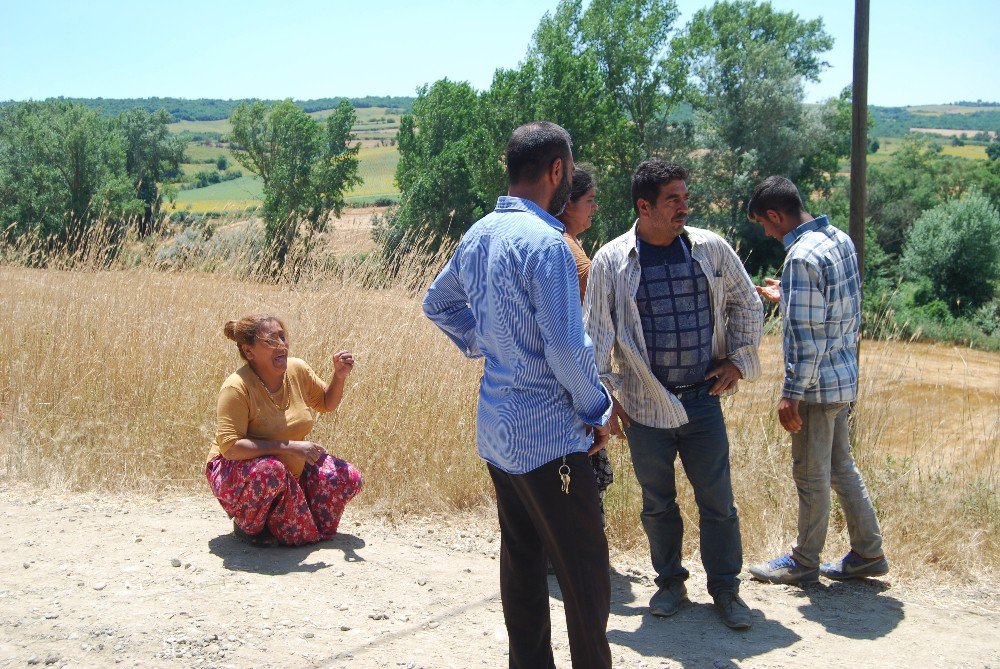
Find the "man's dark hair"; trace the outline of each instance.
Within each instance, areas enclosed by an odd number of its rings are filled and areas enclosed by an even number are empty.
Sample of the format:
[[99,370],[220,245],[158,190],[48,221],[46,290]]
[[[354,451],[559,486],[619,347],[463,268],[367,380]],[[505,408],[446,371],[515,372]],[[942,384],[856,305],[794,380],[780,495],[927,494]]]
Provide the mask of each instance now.
[[586,194],[590,190],[594,187],[595,181],[591,173],[586,170],[576,166],[572,178],[572,182],[570,194],[570,201],[576,202]]
[[638,200],[643,199],[654,205],[659,194],[661,186],[674,180],[687,181],[690,175],[689,170],[675,163],[666,161],[659,158],[653,158],[640,163],[632,177],[631,194],[635,211],[638,215]]
[[511,135],[506,147],[506,159],[509,185],[513,185],[528,182],[537,181],[556,159],[561,158],[566,164],[571,156],[571,138],[567,131],[558,125],[547,121],[539,121],[525,124],[517,128]]
[[748,216],[766,217],[766,210],[774,210],[795,218],[805,209],[797,188],[794,183],[785,177],[777,176],[770,176],[755,187],[747,206]]

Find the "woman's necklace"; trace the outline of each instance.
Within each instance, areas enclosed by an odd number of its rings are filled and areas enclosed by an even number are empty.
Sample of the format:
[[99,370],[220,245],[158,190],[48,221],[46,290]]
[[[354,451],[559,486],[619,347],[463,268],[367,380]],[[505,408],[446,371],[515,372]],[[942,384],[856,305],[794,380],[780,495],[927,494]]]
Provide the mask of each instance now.
[[[283,376],[282,387],[274,393],[272,393],[259,375],[254,369],[255,374],[265,391],[270,401],[275,408],[282,412],[286,411],[290,405],[290,390],[288,384],[288,376],[286,372]],[[283,389],[285,392],[285,400],[284,407],[280,406],[274,397],[276,396],[280,397]]]

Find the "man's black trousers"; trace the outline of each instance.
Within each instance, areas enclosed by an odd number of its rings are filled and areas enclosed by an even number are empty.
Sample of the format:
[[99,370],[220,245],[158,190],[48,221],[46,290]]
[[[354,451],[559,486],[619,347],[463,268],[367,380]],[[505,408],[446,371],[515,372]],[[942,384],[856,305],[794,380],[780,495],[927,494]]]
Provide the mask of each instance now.
[[509,640],[511,669],[553,669],[546,556],[552,561],[563,597],[573,669],[607,669],[611,667],[611,655],[606,633],[610,607],[610,587],[608,546],[602,523],[596,482],[589,458],[585,453],[574,453],[565,458],[570,470],[569,495],[562,491],[559,473],[563,460],[559,458],[525,474],[512,475],[488,464],[496,492],[501,538],[500,578],[502,603]]

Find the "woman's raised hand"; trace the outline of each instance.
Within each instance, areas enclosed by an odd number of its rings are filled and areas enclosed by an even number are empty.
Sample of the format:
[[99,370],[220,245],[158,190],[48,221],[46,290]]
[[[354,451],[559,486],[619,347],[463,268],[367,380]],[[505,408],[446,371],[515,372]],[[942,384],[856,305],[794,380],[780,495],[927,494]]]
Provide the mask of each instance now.
[[333,355],[334,375],[342,378],[347,376],[352,370],[355,362],[353,354],[349,351],[345,350],[341,350]]

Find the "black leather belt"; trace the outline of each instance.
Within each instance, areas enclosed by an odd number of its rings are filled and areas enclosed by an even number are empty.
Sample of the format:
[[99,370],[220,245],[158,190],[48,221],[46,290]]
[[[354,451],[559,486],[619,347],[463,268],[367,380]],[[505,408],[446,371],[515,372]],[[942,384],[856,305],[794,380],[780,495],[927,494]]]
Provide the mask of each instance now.
[[668,391],[676,395],[689,392],[703,388],[714,383],[714,379],[709,379],[697,383],[674,386],[667,387]]

